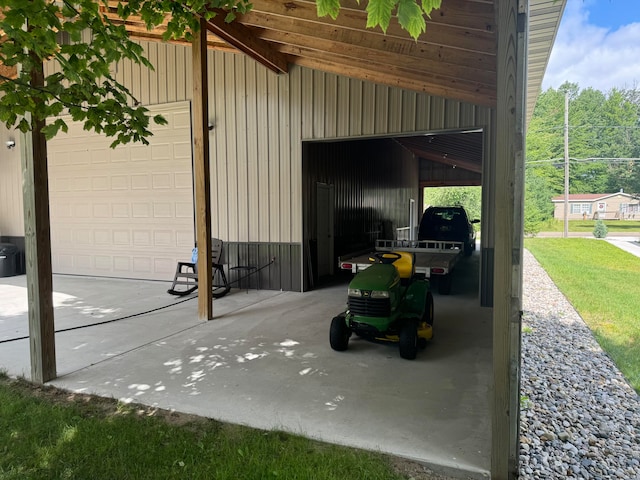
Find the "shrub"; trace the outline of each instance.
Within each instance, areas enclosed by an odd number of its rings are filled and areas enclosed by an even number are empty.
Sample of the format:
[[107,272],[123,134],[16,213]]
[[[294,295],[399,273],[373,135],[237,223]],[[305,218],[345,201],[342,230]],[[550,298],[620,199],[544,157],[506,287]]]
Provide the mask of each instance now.
[[595,226],[593,232],[594,237],[599,238],[604,238],[607,236],[608,230],[606,226],[602,220],[597,220],[595,224]]

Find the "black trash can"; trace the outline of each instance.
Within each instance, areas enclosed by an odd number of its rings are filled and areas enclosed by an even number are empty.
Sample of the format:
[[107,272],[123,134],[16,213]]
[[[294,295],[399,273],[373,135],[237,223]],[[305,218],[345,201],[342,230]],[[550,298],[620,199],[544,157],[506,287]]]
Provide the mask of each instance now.
[[6,277],[13,276],[17,275],[17,266],[18,248],[14,245],[10,243],[0,243],[0,277]]

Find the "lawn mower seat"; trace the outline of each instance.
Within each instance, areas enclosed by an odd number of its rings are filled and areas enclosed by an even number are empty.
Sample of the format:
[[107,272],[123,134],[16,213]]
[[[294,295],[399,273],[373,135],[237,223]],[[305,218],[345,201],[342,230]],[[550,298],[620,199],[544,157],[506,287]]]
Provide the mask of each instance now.
[[398,272],[402,282],[406,283],[412,279],[415,272],[414,259],[415,261],[415,254],[413,253],[401,251],[393,252],[402,256],[392,263],[396,268]]

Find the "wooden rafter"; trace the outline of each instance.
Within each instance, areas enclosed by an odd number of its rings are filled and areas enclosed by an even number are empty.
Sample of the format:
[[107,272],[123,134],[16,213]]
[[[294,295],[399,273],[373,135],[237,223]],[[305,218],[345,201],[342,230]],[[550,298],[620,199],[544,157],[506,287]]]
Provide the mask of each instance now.
[[224,12],[219,12],[216,16],[206,22],[207,29],[214,34],[267,68],[277,73],[286,73],[288,70],[288,62],[286,57],[272,48],[260,39],[254,35],[252,31],[240,23],[236,22],[227,23],[224,19]]

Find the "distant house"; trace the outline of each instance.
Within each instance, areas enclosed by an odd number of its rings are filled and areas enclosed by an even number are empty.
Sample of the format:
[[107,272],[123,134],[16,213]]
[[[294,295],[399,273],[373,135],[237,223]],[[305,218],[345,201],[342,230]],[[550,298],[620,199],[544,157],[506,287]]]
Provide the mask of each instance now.
[[[636,219],[640,220],[640,200],[629,194],[625,193],[621,190],[620,192],[607,194],[569,194],[568,199],[568,217],[570,220],[581,219]],[[553,197],[552,201],[554,205],[554,218],[559,219],[564,219],[564,195]]]

